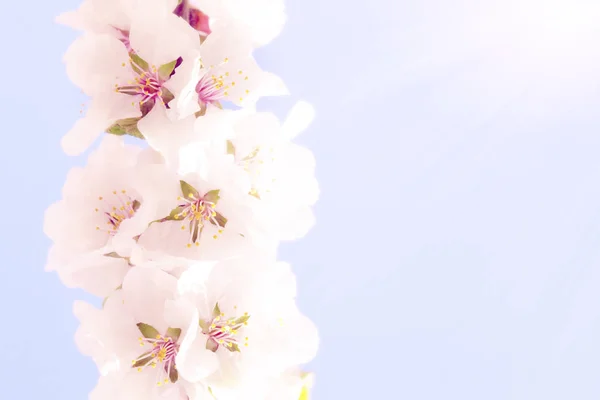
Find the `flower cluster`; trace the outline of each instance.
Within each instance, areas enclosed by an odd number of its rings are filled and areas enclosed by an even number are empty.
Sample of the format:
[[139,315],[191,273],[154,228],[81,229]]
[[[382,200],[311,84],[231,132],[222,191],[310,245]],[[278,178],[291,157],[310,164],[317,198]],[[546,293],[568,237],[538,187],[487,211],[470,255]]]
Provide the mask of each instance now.
[[56,272],[65,286],[83,289],[104,300],[100,308],[78,301],[73,308],[80,324],[75,337],[78,348],[96,362],[101,376],[89,398],[93,400],[240,400],[307,400],[311,376],[300,369],[316,355],[319,339],[315,325],[297,308],[295,277],[289,265],[276,259],[279,242],[303,237],[314,223],[312,208],[319,195],[312,153],[292,140],[309,125],[314,113],[311,106],[303,101],[294,106],[283,123],[271,113],[256,111],[255,104],[260,97],[286,95],[287,89],[279,77],[258,67],[252,51],[277,35],[286,20],[281,0],[85,0],[77,10],[60,15],[59,21],[82,32],[63,56],[69,78],[90,98],[87,109],[61,141],[65,153],[76,156],[87,150],[103,132],[99,146],[90,153],[86,165],[70,170],[60,200],[46,210],[44,231],[53,241],[46,268]]

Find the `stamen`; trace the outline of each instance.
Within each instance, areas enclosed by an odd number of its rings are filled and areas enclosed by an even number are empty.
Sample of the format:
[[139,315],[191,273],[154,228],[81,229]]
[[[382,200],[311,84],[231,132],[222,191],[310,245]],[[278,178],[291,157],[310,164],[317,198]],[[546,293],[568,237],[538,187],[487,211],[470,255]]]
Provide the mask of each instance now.
[[176,370],[175,360],[180,346],[170,337],[165,337],[158,335],[155,339],[139,337],[139,341],[141,346],[149,345],[153,348],[148,352],[144,353],[136,359],[132,361],[132,367],[137,369],[140,372],[149,367],[156,368],[158,364],[162,364],[162,368],[159,368],[157,384],[159,386],[169,383],[173,374]]
[[[213,239],[217,239],[219,234],[223,233],[224,225],[219,214],[215,210],[216,204],[202,197],[198,198],[193,193],[189,193],[188,198],[178,197],[178,200],[184,202],[178,205],[179,213],[174,215],[176,219],[187,221],[190,232],[190,240],[185,246],[190,249],[194,243],[198,247],[201,231],[208,222],[218,228],[217,234],[213,235]],[[181,229],[185,230],[186,226],[182,224]]]
[[102,229],[97,225],[96,230],[104,231],[113,237],[117,233],[120,226],[123,221],[134,216],[140,204],[138,201],[133,199],[123,190],[119,193],[115,190],[107,199],[101,196],[97,199],[103,203],[99,207],[94,208],[94,212],[102,212],[106,218],[106,225],[108,225],[108,229]]
[[[245,325],[247,325],[250,317],[246,312],[242,317],[236,318],[224,318],[226,314],[222,313],[214,318],[208,325],[208,331],[204,333],[208,335],[209,347],[215,352],[221,345],[231,352],[240,351],[240,347],[241,341],[238,335]],[[244,346],[248,346],[249,337],[244,337]],[[236,305],[233,310],[237,309]]]

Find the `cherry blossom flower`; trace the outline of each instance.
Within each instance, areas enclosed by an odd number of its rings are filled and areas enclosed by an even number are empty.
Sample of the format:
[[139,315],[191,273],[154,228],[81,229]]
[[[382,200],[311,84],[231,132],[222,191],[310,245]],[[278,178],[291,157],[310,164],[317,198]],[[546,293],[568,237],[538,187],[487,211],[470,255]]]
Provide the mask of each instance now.
[[197,32],[183,20],[173,14],[144,12],[136,15],[131,23],[128,39],[130,50],[114,35],[88,33],[77,39],[69,48],[64,58],[70,79],[91,98],[86,115],[80,119],[63,139],[63,149],[69,154],[78,154],[87,148],[100,132],[107,130],[115,134],[141,136],[137,128],[137,121],[144,116],[158,103],[168,106],[171,101],[182,89],[176,80],[171,80],[172,76],[177,75],[180,66],[192,64],[193,57],[188,60],[189,54],[197,54],[200,45]]
[[101,34],[108,34],[112,35],[121,41],[127,49],[131,51],[131,47],[129,39],[129,34],[132,24],[137,15],[151,13],[163,17],[170,13],[174,12],[178,0],[84,0],[77,10],[65,12],[61,14],[57,17],[57,22],[78,30],[90,33]]
[[[215,397],[221,399],[252,398],[263,398],[268,391],[271,381],[298,364],[306,363],[314,357],[318,346],[318,335],[313,323],[299,311],[295,303],[296,288],[294,275],[287,264],[273,261],[268,257],[238,258],[212,263],[209,275],[201,263],[193,266],[181,275],[178,284],[179,297],[186,300],[197,308],[200,330],[196,337],[188,336],[182,343],[182,348],[196,349],[187,354],[204,354],[199,358],[206,359],[206,351],[213,352],[219,365],[213,374],[207,375],[204,367],[200,372],[198,363],[187,363],[180,370],[181,375],[188,380],[210,388]],[[241,391],[245,395],[237,397]]]
[[[193,385],[181,378],[179,373],[180,359],[186,356],[186,350],[182,345],[184,338],[190,334],[195,335],[198,329],[193,323],[195,312],[184,305],[173,300],[178,286],[176,278],[158,269],[143,267],[135,267],[130,270],[125,278],[121,289],[109,297],[100,310],[81,302],[76,303],[74,311],[81,324],[76,334],[76,342],[81,352],[93,358],[102,375],[95,389],[90,395],[90,399],[109,399],[118,400],[142,399],[146,400],[159,399],[181,400],[195,391]],[[198,358],[203,354],[194,354],[194,368],[206,367],[210,372],[217,366],[209,353],[207,359]]]
[[194,65],[189,71],[189,75],[183,73],[175,77],[179,85],[184,86],[180,81],[185,81],[185,86],[178,97],[173,103],[173,118],[183,118],[194,113],[205,114],[207,109],[222,108],[224,103],[230,103],[239,107],[252,107],[259,98],[265,96],[276,96],[288,94],[288,90],[280,78],[273,74],[260,69],[252,55],[253,47],[248,35],[242,31],[233,31],[223,28],[213,30],[202,44]]
[[[154,212],[152,220],[139,223],[139,232],[130,232],[129,236],[139,235],[137,245],[144,250],[146,260],[156,260],[161,257],[179,257],[198,260],[216,260],[226,257],[255,252],[258,245],[266,250],[273,248],[275,244],[263,237],[258,225],[254,220],[254,215],[249,207],[249,183],[245,177],[226,155],[206,154],[199,152],[196,157],[198,162],[192,169],[180,168],[177,172],[170,169],[162,176],[153,177],[153,186],[148,185],[144,195]],[[187,162],[185,166],[190,166],[192,162]]]
[[[122,139],[112,136],[104,139],[99,148],[89,156],[87,165],[83,168],[75,168],[70,171],[62,193],[63,198],[49,207],[45,215],[44,231],[54,241],[47,269],[56,269],[64,282],[70,286],[81,287],[94,293],[106,293],[109,282],[113,289],[118,286],[127,268],[127,262],[114,253],[113,239],[120,229],[122,224],[139,212],[144,201],[136,187],[136,165],[141,149],[123,143]],[[101,280],[102,270],[106,275]]]
[[[57,20],[82,32],[64,55],[68,77],[90,98],[86,113],[61,140],[64,152],[77,156],[91,146],[102,131],[106,133],[83,167],[73,168],[68,174],[61,199],[47,208],[43,229],[52,242],[45,269],[55,271],[66,286],[80,288],[104,299],[100,308],[76,301],[73,311],[81,323],[74,338],[80,351],[93,359],[101,375],[89,400],[307,400],[313,377],[300,369],[315,356],[319,342],[318,330],[296,305],[296,281],[289,265],[276,259],[279,242],[303,237],[314,224],[312,209],[319,195],[313,153],[293,141],[311,123],[315,112],[309,104],[299,101],[282,124],[274,114],[256,111],[256,102],[262,97],[288,94],[282,79],[260,68],[252,55],[255,48],[272,40],[281,30],[285,19],[283,0],[85,0],[77,10],[63,14]],[[145,148],[124,144],[126,134],[145,140]]]
[[[270,221],[270,226],[266,229],[276,235],[281,240],[292,240],[302,236],[315,224],[312,209],[318,198],[319,189],[315,174],[315,163],[313,154],[308,149],[292,142],[293,136],[287,134],[292,127],[295,110],[286,122],[287,128],[282,127],[277,117],[269,113],[256,113],[240,118],[235,125],[235,134],[227,143],[227,152],[234,156],[236,164],[246,172],[251,182],[251,189],[249,193],[253,202],[252,206],[260,221]],[[303,102],[297,107],[305,107]]]

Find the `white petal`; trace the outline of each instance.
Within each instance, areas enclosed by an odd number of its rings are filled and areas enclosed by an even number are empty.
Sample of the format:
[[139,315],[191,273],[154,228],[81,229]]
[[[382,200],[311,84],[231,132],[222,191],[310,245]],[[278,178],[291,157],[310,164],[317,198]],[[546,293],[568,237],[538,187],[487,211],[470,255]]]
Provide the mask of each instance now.
[[87,34],[75,40],[64,56],[68,77],[88,95],[93,95],[110,90],[114,92],[114,84],[130,81],[133,77],[133,72],[128,65],[129,55],[124,45],[116,38],[107,34],[99,35]]
[[196,382],[208,376],[218,368],[218,363],[217,356],[212,352],[206,349],[206,336],[199,331],[199,317],[197,309],[194,309],[188,324],[190,328],[181,342],[179,351],[176,360],[177,369],[182,377],[188,381],[192,382]]
[[298,101],[290,111],[282,127],[283,132],[286,137],[291,139],[308,128],[314,119],[315,117],[315,111],[313,106],[307,102],[303,101]]
[[130,42],[133,50],[151,65],[158,67],[162,65],[173,61],[181,57],[187,56],[191,50],[200,48],[200,43],[198,34],[185,20],[170,13],[162,14],[153,9],[145,9],[132,20],[130,35]]

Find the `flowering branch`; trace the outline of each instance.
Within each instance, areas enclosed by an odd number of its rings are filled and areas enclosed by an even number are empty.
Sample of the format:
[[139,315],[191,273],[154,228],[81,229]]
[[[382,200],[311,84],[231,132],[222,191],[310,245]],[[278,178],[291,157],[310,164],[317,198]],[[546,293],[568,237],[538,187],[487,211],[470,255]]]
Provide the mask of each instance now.
[[[43,228],[53,242],[45,269],[56,271],[65,286],[81,288],[103,299],[101,308],[77,301],[73,311],[80,322],[75,341],[81,352],[94,360],[101,375],[89,398],[95,400],[186,400],[215,399],[307,400],[312,377],[300,368],[316,355],[319,339],[315,325],[297,308],[295,278],[290,266],[274,258],[279,242],[303,237],[314,224],[312,209],[319,195],[312,153],[292,140],[311,123],[313,107],[300,101],[282,124],[272,113],[255,111],[258,98],[288,93],[281,79],[261,69],[251,54],[256,47],[267,43],[280,32],[286,17],[280,0],[85,0],[78,10],[59,15],[58,21],[82,32],[64,55],[68,76],[90,99],[87,110],[61,141],[66,154],[76,155],[86,151],[103,131],[99,146],[90,153],[85,167],[70,170],[63,191],[63,198],[47,209]],[[136,144],[125,144],[124,136],[133,136]]]

